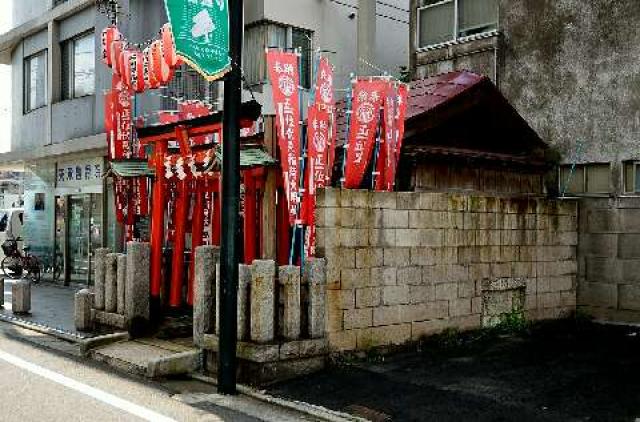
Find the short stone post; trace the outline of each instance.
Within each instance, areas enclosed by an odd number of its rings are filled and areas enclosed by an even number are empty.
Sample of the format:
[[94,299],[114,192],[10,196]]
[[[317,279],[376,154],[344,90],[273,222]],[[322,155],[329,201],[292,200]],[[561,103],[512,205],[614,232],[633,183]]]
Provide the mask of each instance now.
[[5,293],[4,292],[5,285],[5,281],[3,277],[1,277],[0,280],[0,307],[3,308],[4,306],[4,297]]
[[248,331],[249,309],[249,293],[251,281],[251,266],[242,264],[239,267],[239,277],[237,305],[237,338],[240,342],[246,339]]
[[118,254],[114,253],[110,253],[105,256],[104,298],[104,308],[106,312],[113,313],[117,311],[117,262]]
[[26,314],[30,312],[31,308],[31,296],[30,292],[31,288],[31,283],[27,280],[20,279],[12,285],[12,312],[16,314]]
[[107,248],[98,248],[95,252],[95,274],[94,284],[95,302],[94,307],[99,310],[104,310],[105,306],[105,267],[106,255],[111,251]]
[[125,292],[125,326],[134,337],[140,334],[145,330],[150,318],[150,245],[147,243],[133,242],[128,242],[127,246],[126,263],[127,272]]
[[325,334],[325,311],[326,289],[326,262],[324,258],[309,258],[304,267],[304,277],[309,290],[309,303],[308,314],[309,334],[311,338],[322,338]]
[[92,316],[93,298],[94,296],[89,289],[84,289],[79,291],[75,294],[74,313],[74,317],[76,329],[80,331],[90,331],[93,329],[94,323]]
[[116,312],[121,315],[124,315],[125,311],[125,294],[126,284],[127,270],[126,255],[122,254],[118,254],[117,261],[117,274],[116,281],[117,301]]
[[252,265],[251,298],[250,332],[251,340],[260,343],[266,343],[274,340],[275,336],[275,292],[276,284],[275,280],[276,272],[276,263],[272,260],[255,260]]
[[294,266],[281,266],[279,269],[279,283],[283,286],[284,302],[284,308],[282,325],[284,338],[288,340],[295,340],[299,338],[301,333],[301,295],[300,272],[300,267]]
[[214,326],[214,304],[216,293],[215,289],[216,269],[216,265],[219,261],[219,256],[220,252],[218,247],[210,246],[201,246],[195,249],[194,260],[194,297],[193,320],[193,330],[194,344],[200,347],[204,347],[204,335],[213,332]]

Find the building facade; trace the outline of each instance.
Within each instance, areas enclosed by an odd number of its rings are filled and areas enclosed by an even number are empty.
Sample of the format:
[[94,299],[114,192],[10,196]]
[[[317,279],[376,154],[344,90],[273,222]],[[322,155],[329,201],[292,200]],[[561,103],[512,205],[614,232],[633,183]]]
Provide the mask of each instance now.
[[[102,245],[117,250],[122,243],[122,230],[114,219],[112,189],[104,176],[107,169],[104,124],[104,92],[111,87],[111,71],[101,63],[99,47],[101,31],[111,20],[95,0],[34,0],[29,2],[13,1],[13,28],[0,36],[0,62],[12,66],[12,102],[13,112],[11,151],[0,156],[1,163],[24,163],[25,242],[49,267],[58,266],[66,281],[91,283],[93,251]],[[266,47],[299,48],[302,54],[302,85],[310,88],[313,75],[313,58],[317,50],[329,53],[336,68],[337,85],[346,87],[359,62],[356,55],[357,0],[333,1],[300,0],[294,8],[287,0],[251,0],[245,2],[245,51],[243,67],[246,85],[244,96],[248,99],[254,97],[263,104],[265,114],[273,114],[264,56]],[[376,63],[369,63],[373,73],[400,73],[400,67],[408,65],[409,0],[387,0],[378,5],[377,25],[386,30],[375,38]],[[178,101],[184,99],[200,100],[220,110],[222,101],[222,84],[208,83],[194,71],[185,67],[177,71],[173,81],[162,90],[138,95],[136,99],[136,115],[153,120],[155,111],[176,109]],[[156,36],[161,26],[167,21],[163,0],[119,0],[118,26],[130,42],[143,44]]]
[[637,30],[640,8],[635,0],[606,1],[600,0],[578,2],[570,0],[411,0],[411,68],[414,79],[448,71],[466,69],[485,74],[492,78],[504,95],[540,136],[556,149],[561,161],[554,183],[558,196],[580,196],[578,264],[578,303],[591,314],[603,320],[640,321],[640,286],[637,275],[640,262],[640,206],[638,202],[640,146],[640,64],[637,59],[640,49],[640,34]]

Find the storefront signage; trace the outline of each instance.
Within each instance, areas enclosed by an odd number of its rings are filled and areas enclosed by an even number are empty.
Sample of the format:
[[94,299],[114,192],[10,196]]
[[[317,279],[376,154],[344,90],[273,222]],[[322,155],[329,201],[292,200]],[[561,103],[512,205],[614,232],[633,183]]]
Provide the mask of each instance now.
[[81,159],[70,161],[57,163],[56,185],[58,187],[76,188],[91,185],[101,185],[104,168],[104,160],[101,156],[96,158]]

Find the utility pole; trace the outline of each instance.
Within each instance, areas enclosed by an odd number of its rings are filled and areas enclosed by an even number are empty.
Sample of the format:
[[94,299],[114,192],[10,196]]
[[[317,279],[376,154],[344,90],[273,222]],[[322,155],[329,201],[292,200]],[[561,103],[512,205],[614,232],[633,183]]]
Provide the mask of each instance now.
[[224,84],[222,190],[222,209],[221,270],[220,302],[220,325],[217,380],[219,394],[237,395],[236,385],[237,311],[237,295],[239,256],[238,240],[239,224],[240,180],[240,116],[242,89],[241,83],[242,79],[241,66],[243,30],[243,0],[233,0],[229,2],[230,26],[230,53],[232,68],[226,77]]
[[376,27],[377,22],[376,11],[376,0],[358,0],[357,30],[357,52],[358,56],[357,61],[358,75],[372,75],[372,67],[368,64],[375,64]]

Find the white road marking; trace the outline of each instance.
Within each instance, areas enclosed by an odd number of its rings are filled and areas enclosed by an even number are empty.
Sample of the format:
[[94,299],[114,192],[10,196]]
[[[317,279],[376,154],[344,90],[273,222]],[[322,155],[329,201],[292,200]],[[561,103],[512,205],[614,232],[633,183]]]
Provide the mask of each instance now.
[[176,422],[175,420],[136,404],[72,379],[60,374],[32,363],[0,350],[0,359],[17,367],[21,368],[39,376],[59,384],[83,394],[145,420],[156,422]]

